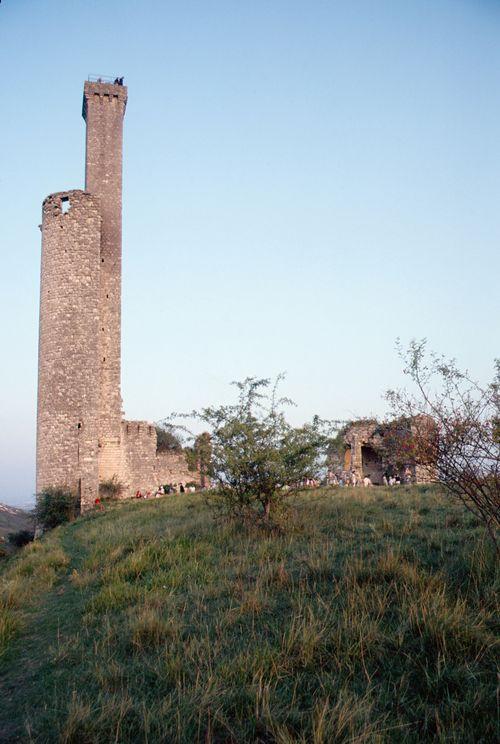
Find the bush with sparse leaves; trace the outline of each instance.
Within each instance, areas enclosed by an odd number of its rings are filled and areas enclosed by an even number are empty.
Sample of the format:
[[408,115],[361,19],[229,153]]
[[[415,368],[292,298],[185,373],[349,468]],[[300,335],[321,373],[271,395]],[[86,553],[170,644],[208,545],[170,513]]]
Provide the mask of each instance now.
[[157,452],[182,452],[182,443],[178,436],[172,430],[172,428],[167,425],[156,425],[157,443]]
[[118,499],[123,491],[124,487],[122,483],[118,481],[117,477],[113,476],[112,478],[102,481],[99,485],[99,497],[103,500],[111,500]]
[[210,432],[205,435],[210,458],[206,464],[206,472],[216,484],[216,490],[210,501],[220,515],[245,521],[273,524],[282,512],[287,498],[291,492],[298,490],[306,478],[318,478],[324,466],[326,450],[330,439],[330,425],[317,417],[300,427],[294,427],[287,422],[283,409],[293,401],[278,397],[278,387],[284,376],[280,375],[274,383],[267,379],[248,378],[241,382],[233,383],[239,391],[237,402],[233,405],[205,408],[189,415],[209,427]]
[[498,538],[500,523],[500,360],[496,360],[493,381],[483,386],[467,373],[459,370],[455,362],[426,351],[426,340],[412,342],[406,351],[399,350],[405,364],[405,372],[413,384],[414,390],[389,390],[386,396],[396,417],[403,421],[411,421],[411,454],[414,462],[431,468],[435,480],[443,485],[448,493],[457,498],[484,523],[499,552],[500,547]]
[[62,488],[54,487],[44,489],[36,498],[36,504],[34,512],[36,523],[46,529],[51,529],[63,523],[73,520],[77,515],[79,511],[79,505],[77,497],[72,491]]

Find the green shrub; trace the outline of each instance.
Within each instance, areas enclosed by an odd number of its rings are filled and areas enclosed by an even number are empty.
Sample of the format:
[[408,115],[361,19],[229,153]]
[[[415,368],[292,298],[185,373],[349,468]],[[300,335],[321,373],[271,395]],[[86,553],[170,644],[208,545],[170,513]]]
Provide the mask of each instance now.
[[[207,476],[217,485],[209,501],[220,517],[232,519],[248,524],[260,523],[270,527],[282,526],[286,500],[301,487],[304,480],[312,478],[319,479],[323,469],[324,459],[331,435],[331,424],[315,416],[312,421],[300,427],[293,427],[285,418],[284,407],[293,403],[289,399],[278,396],[278,388],[284,376],[279,374],[275,381],[250,377],[240,382],[233,382],[239,391],[235,405],[222,405],[217,408],[208,407],[187,415],[209,427],[210,432],[197,437],[200,467],[200,475]],[[195,447],[188,458],[195,455]],[[202,469],[202,458],[205,462]]]
[[34,540],[34,535],[33,531],[29,530],[21,530],[16,532],[8,534],[7,538],[10,545],[20,548]]
[[74,493],[67,489],[55,487],[51,487],[43,490],[36,498],[35,514],[36,522],[41,525],[44,529],[51,529],[63,523],[73,520],[77,514],[79,509],[78,501]]
[[179,438],[172,429],[172,428],[166,425],[156,426],[157,440],[157,452],[182,452],[182,443]]
[[101,482],[99,485],[99,495],[102,500],[118,499],[123,490],[123,484],[119,482],[115,475],[112,478]]

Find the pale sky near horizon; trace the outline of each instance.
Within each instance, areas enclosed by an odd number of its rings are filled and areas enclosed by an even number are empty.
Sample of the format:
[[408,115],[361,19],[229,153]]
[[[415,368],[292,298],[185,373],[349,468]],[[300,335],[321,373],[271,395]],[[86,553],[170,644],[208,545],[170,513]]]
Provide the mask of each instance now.
[[89,74],[124,75],[129,92],[124,134],[122,392],[126,417],[157,420],[171,413],[228,400],[230,380],[288,372],[283,392],[298,402],[290,417],[298,423],[317,413],[327,418],[350,418],[384,411],[383,390],[404,383],[394,340],[427,337],[431,348],[453,357],[483,381],[491,377],[494,357],[499,356],[500,196],[500,2],[491,0],[381,0],[209,2],[105,1],[5,0],[0,4],[0,60],[2,75],[0,190],[1,228],[0,502],[28,504],[34,491],[34,466],[41,202],[51,192],[84,186],[84,123],[80,116],[83,81]]

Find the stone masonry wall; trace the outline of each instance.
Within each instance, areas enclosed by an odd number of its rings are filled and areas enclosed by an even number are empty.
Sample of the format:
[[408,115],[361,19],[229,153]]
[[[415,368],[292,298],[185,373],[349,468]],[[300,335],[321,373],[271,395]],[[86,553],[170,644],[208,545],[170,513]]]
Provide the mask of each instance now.
[[181,452],[159,452],[156,457],[155,464],[155,481],[158,485],[175,484],[181,484],[185,485],[191,482],[201,485],[200,470],[193,471],[189,470],[185,455]]
[[363,466],[362,447],[370,441],[376,429],[376,424],[372,422],[360,422],[352,425],[345,434],[344,440],[346,444],[350,449],[349,469],[355,472],[358,478],[363,478],[367,473],[364,472]]
[[[351,425],[345,434],[344,439],[349,456],[345,457],[345,463],[349,462],[349,469],[354,471],[359,478],[369,475],[374,483],[378,484],[382,483],[385,468],[380,451],[383,441],[377,422],[356,422]],[[410,472],[412,481],[416,483],[429,483],[435,481],[436,473],[434,465],[408,464],[407,468]],[[414,419],[410,427],[409,433],[412,431],[416,432],[416,427],[420,426],[421,431],[424,425],[428,431],[432,429],[428,421]]]
[[184,454],[176,452],[156,452],[157,438],[155,426],[145,421],[122,421],[122,468],[120,480],[125,487],[121,497],[133,497],[138,490],[144,493],[148,491],[154,492],[159,485],[174,483],[200,482],[199,472],[189,471],[187,462]]
[[99,410],[99,388],[94,381],[99,378],[100,360],[99,333],[99,273],[101,218],[96,200],[90,194],[77,190],[50,195],[43,201],[39,345],[38,406],[37,425],[37,492],[48,486],[63,486],[81,490],[82,504],[91,504],[96,496],[98,487],[97,453]]
[[122,159],[123,121],[127,99],[127,88],[116,84],[86,81],[84,86],[83,107],[83,116],[86,122],[86,143],[85,188],[96,197],[99,203],[102,219],[100,269],[100,326],[99,330],[101,346],[100,393],[101,406],[99,440],[99,470],[101,479],[108,479],[118,470],[120,463],[120,439],[122,412],[122,404],[120,388],[121,366],[121,254],[122,232]]
[[154,464],[156,449],[156,432],[154,426],[145,421],[122,421],[122,471],[120,480],[125,487],[121,497],[131,497],[139,490],[143,492],[155,489],[154,474]]

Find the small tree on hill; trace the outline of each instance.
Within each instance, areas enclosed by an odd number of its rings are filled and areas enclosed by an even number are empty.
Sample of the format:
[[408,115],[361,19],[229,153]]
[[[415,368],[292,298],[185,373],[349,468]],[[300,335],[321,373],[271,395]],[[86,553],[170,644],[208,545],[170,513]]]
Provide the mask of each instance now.
[[182,452],[182,441],[173,430],[172,427],[165,424],[165,425],[156,425],[157,441],[157,452],[167,451],[174,452]]
[[435,480],[441,483],[449,493],[457,498],[484,523],[498,550],[498,529],[500,525],[500,361],[496,362],[494,378],[490,384],[482,386],[466,373],[459,370],[455,362],[426,352],[426,341],[412,341],[407,351],[400,353],[405,362],[405,373],[415,385],[415,393],[404,390],[387,391],[386,397],[399,421],[411,421],[411,436],[408,442],[413,462],[433,469]]
[[211,439],[209,433],[205,432],[194,438],[193,446],[185,446],[184,451],[188,465],[188,469],[193,472],[199,472],[201,486],[204,487],[208,485],[211,456]]
[[210,444],[210,458],[206,465],[207,474],[217,483],[216,497],[213,501],[220,514],[244,520],[251,519],[270,523],[277,515],[290,492],[301,487],[305,478],[318,477],[329,440],[326,423],[315,417],[311,423],[296,428],[287,423],[283,410],[290,400],[278,397],[277,388],[284,376],[279,376],[273,385],[269,379],[248,378],[241,382],[233,383],[239,391],[237,402],[233,405],[206,408],[190,415],[208,426],[210,432],[203,441],[204,446]]
[[73,520],[77,514],[78,510],[78,500],[74,493],[67,489],[54,487],[44,489],[36,498],[36,503],[34,511],[35,521],[45,529],[51,529],[63,523]]
[[337,434],[330,439],[327,449],[327,460],[329,469],[338,472],[344,470],[346,445],[345,442],[345,435],[350,422],[343,424],[341,429],[337,433]]
[[380,436],[379,452],[385,467],[390,470],[394,468],[397,472],[401,472],[408,467],[425,467],[430,481],[435,473],[435,456],[437,429],[431,416],[417,415],[412,418],[402,416],[380,424],[377,431]]

